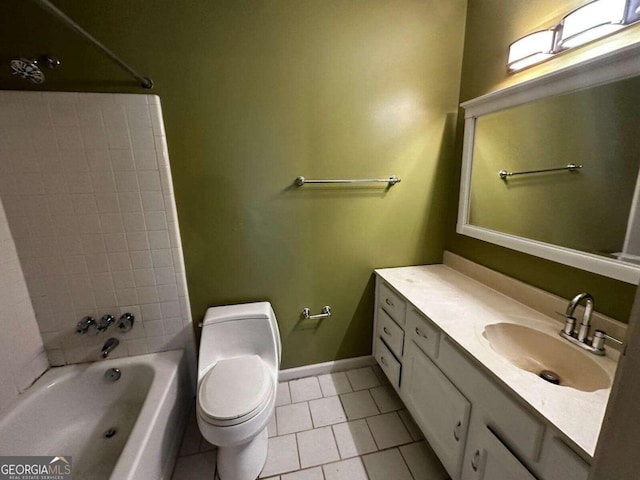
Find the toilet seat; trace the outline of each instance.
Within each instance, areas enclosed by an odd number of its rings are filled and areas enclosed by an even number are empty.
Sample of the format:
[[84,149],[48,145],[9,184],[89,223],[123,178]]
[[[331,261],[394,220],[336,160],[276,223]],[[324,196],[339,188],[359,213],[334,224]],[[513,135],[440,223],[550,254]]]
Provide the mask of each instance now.
[[271,376],[267,366],[258,355],[249,355],[218,361],[203,377],[198,393],[198,402],[199,410],[204,420],[213,425],[226,426],[236,425],[245,422],[259,413],[270,400],[273,388]]

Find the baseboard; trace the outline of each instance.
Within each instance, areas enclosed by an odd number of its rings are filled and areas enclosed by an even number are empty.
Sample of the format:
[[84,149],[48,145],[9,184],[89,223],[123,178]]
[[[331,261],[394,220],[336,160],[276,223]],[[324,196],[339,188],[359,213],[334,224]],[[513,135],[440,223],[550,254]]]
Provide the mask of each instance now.
[[300,378],[336,372],[373,365],[375,362],[373,355],[364,356],[351,358],[308,365],[282,370],[279,373],[279,381],[288,381]]

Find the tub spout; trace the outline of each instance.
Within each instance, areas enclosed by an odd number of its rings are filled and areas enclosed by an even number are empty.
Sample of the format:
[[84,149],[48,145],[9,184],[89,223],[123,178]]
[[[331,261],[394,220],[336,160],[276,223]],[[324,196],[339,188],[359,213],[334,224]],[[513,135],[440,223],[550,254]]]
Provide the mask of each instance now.
[[102,358],[107,358],[110,352],[114,350],[119,344],[120,343],[118,339],[112,337],[108,339],[105,343],[102,348]]

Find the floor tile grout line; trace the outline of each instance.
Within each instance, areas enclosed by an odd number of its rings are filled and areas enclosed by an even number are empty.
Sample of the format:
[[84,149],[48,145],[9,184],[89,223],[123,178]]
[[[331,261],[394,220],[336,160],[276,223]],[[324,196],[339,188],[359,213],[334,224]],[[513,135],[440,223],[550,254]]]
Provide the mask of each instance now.
[[324,474],[324,467],[326,466],[335,464],[340,463],[345,461],[358,459],[363,467],[364,471],[367,476],[367,480],[371,478],[370,477],[367,471],[362,458],[365,455],[359,455],[357,456],[349,457],[345,459],[341,459],[323,464],[321,466],[322,469]]
[[407,460],[404,456],[401,449],[398,446],[398,450],[401,457],[403,461],[409,472],[412,479],[416,480],[413,474]]
[[355,390],[352,382],[347,373],[348,371],[352,371],[351,370],[347,370],[346,372],[345,370],[345,376],[347,379],[347,381],[353,393],[354,392],[357,390]]
[[315,429],[320,427],[316,426],[316,422],[315,422],[313,414],[311,410],[311,407],[310,402],[314,400],[309,400],[308,403],[308,408],[311,421],[314,430]]
[[[335,433],[334,429],[332,424],[330,427],[332,437],[335,445],[336,451],[338,455],[338,460],[339,462],[342,458]],[[346,418],[346,413],[345,416]],[[324,475],[324,470],[323,473]]]
[[[416,443],[424,440],[422,439],[413,439],[409,430],[402,418],[399,414],[399,410],[394,410],[396,411],[391,411],[382,413],[378,413],[374,415],[370,415],[353,419],[346,418],[346,420],[341,422],[315,427],[316,426],[302,430],[280,434],[280,433],[269,438],[276,438],[284,436],[306,432],[317,429],[321,428],[338,426],[343,424],[350,423],[360,420],[365,420],[383,415],[387,415],[392,413],[396,413],[400,420],[403,426],[406,430],[411,440],[410,442],[406,442],[400,445],[406,445],[412,443]],[[366,422],[368,428],[373,438],[373,434],[370,428],[368,422]],[[198,453],[204,453],[202,452],[195,452]],[[276,427],[277,430],[277,424]]]
[[371,417],[365,417],[364,419],[368,430],[373,440],[376,447],[376,451],[381,451],[381,450],[375,437],[367,419]]
[[296,445],[297,456],[298,458],[299,470],[302,469],[302,464],[300,450],[300,445],[298,439],[298,433],[300,433],[301,432],[297,432],[293,435],[295,435]]
[[[307,409],[312,426],[314,425],[313,419],[309,403],[307,400]],[[314,428],[310,429],[313,430]],[[298,433],[297,431],[296,433]]]

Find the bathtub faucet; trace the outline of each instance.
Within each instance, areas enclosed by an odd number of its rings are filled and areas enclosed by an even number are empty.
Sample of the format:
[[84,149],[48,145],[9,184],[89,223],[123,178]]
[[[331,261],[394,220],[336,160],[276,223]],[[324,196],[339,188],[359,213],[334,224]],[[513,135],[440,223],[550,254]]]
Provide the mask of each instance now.
[[120,343],[118,339],[112,337],[108,339],[105,343],[102,348],[102,356],[103,358],[107,358],[110,352],[114,350],[119,344]]

